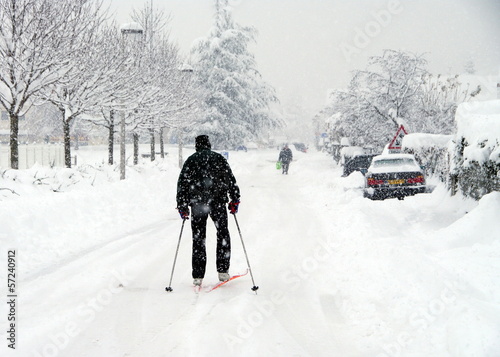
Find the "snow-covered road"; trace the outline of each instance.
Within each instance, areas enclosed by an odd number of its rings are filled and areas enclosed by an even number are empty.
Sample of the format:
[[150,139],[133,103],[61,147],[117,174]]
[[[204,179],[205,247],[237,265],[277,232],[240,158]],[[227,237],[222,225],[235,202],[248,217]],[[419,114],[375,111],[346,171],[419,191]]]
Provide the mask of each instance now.
[[[175,183],[179,171],[175,166],[175,153],[171,153],[163,166],[146,166],[126,181],[76,189],[62,194],[37,192],[0,202],[3,252],[14,247],[20,252],[17,351],[10,351],[3,337],[2,355],[23,356],[304,356],[498,356],[500,349],[500,225],[500,193],[492,193],[477,203],[449,196],[440,184],[433,193],[398,200],[372,201],[363,198],[359,187],[362,177],[354,174],[347,178],[340,178],[341,171],[325,153],[296,153],[288,175],[283,175],[273,167],[279,153],[273,149],[247,152],[230,152],[229,161],[242,191],[242,201],[238,218],[256,283],[260,288],[257,295],[252,290],[250,274],[210,293],[193,294],[191,285],[190,262],[190,227],[186,224],[180,247],[171,293],[166,292],[182,222],[174,209]],[[230,216],[233,251],[231,273],[244,272],[246,261],[236,226]],[[209,222],[207,237],[208,259],[206,284],[215,283],[215,230]],[[0,316],[4,335],[7,327],[5,305]]]

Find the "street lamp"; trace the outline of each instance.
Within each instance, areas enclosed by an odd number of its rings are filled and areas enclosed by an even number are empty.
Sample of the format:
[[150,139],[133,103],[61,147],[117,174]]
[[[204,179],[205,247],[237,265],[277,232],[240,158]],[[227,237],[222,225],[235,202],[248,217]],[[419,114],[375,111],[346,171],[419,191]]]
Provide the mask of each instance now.
[[[183,144],[184,134],[184,129],[182,126],[179,130],[178,145],[178,156],[179,168],[181,168],[182,169],[184,161],[183,159],[183,155],[182,151],[184,143]],[[188,74],[191,78],[194,71],[193,67],[187,63],[184,63],[179,69],[181,73]]]
[[[129,43],[133,46],[142,38],[143,30],[141,26],[137,23],[133,22],[131,23],[127,23],[122,25],[120,29],[122,36],[123,45],[125,48],[125,38],[129,38]],[[120,136],[121,140],[120,147],[120,180],[125,180],[126,160],[126,150],[125,145],[126,131],[125,114],[122,110],[121,117]]]

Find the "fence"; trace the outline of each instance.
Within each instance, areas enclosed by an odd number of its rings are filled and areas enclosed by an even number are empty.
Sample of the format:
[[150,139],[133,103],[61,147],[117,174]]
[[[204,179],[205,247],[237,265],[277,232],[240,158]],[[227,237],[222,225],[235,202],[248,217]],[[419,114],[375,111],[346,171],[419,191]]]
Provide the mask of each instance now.
[[[61,145],[19,145],[19,169],[26,169],[31,168],[35,163],[43,166],[64,166],[64,147]],[[0,145],[0,167],[6,168],[10,167],[10,148],[6,145]]]

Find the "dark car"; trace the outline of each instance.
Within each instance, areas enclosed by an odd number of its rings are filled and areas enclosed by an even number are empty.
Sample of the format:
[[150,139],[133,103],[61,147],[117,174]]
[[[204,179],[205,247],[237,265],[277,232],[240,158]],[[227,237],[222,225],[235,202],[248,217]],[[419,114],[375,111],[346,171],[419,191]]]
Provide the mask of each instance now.
[[352,173],[356,171],[360,171],[364,175],[367,171],[372,161],[373,157],[377,156],[379,154],[367,154],[363,155],[357,155],[350,159],[346,162],[343,168],[343,176],[348,176]]
[[375,156],[372,160],[371,164],[365,176],[365,183],[364,196],[373,199],[382,199],[395,197],[401,200],[405,197],[426,191],[426,183],[423,171],[413,155],[407,154],[390,154]]
[[307,147],[304,143],[294,142],[293,144],[296,150],[306,153],[307,153]]

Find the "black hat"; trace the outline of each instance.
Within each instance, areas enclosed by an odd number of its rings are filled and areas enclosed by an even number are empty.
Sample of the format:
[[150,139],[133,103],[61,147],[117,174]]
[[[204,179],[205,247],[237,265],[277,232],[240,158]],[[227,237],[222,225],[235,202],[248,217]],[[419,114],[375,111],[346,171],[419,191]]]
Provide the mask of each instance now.
[[206,135],[200,135],[196,137],[195,141],[195,145],[196,151],[199,151],[205,149],[211,149],[211,145],[209,139],[210,138]]

